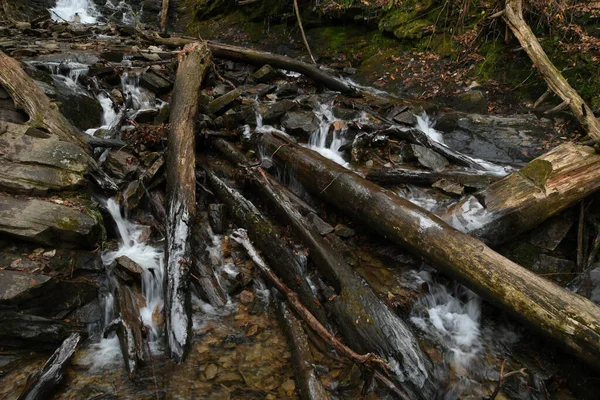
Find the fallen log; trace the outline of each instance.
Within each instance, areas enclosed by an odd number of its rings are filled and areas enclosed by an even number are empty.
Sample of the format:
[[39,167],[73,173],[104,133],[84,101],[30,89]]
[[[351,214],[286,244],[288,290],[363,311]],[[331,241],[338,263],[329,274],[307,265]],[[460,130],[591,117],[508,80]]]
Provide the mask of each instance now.
[[136,378],[138,369],[145,359],[143,323],[140,317],[139,309],[134,297],[132,290],[117,280],[114,295],[114,302],[113,304],[114,312],[118,317],[107,325],[104,331],[104,337],[107,338],[110,333],[114,331],[118,337],[122,356],[129,379],[133,380]]
[[297,179],[311,192],[344,211],[383,236],[413,253],[424,258],[431,266],[456,279],[492,304],[504,309],[539,332],[567,349],[572,354],[600,370],[600,308],[589,300],[570,292],[514,263],[495,252],[479,240],[457,230],[431,213],[359,176],[314,152],[293,143],[283,136],[265,132],[258,141],[264,148],[273,153],[273,158],[294,167]]
[[442,179],[458,183],[464,186],[480,189],[488,187],[490,183],[495,182],[501,178],[496,175],[481,171],[461,170],[454,169],[452,170],[434,171],[401,167],[394,168],[386,168],[370,169],[365,176],[366,179],[383,185],[402,184],[425,184],[430,185]]
[[212,237],[209,224],[207,220],[198,216],[192,226],[192,247],[193,269],[194,273],[192,275],[198,283],[198,289],[203,298],[207,300],[213,307],[223,307],[226,303],[226,297],[218,283],[215,277],[207,247],[211,242]]
[[569,107],[575,116],[590,136],[597,140],[600,140],[600,123],[589,106],[585,102],[562,75],[550,60],[537,39],[535,35],[523,18],[522,0],[507,0],[503,14],[503,18],[527,54],[546,82],[550,90],[557,94],[563,101],[564,108]]
[[83,149],[86,154],[91,177],[104,189],[114,191],[118,190],[118,186],[102,170],[91,155],[87,140],[89,136],[78,131],[60,112],[57,105],[50,100],[43,91],[25,72],[17,61],[0,51],[0,85],[9,93],[17,108],[22,109],[29,117],[28,125],[43,130],[57,136],[62,140],[74,143]]
[[315,296],[306,277],[306,268],[300,261],[298,256],[283,242],[282,237],[278,229],[269,222],[251,202],[246,199],[237,191],[229,187],[213,173],[208,169],[207,179],[214,193],[226,206],[229,214],[238,226],[246,229],[256,244],[263,252],[267,260],[284,283],[297,293],[301,301],[316,318],[324,325],[328,325],[325,311]]
[[[398,316],[387,307],[358,273],[345,263],[343,256],[336,251],[330,243],[311,227],[306,220],[295,208],[283,192],[278,190],[277,186],[271,184],[267,176],[257,169],[247,168],[244,176],[248,177],[253,185],[258,188],[263,198],[269,199],[272,204],[292,227],[301,240],[310,250],[309,256],[328,281],[327,283],[335,289],[335,296],[331,296],[323,305],[334,317],[345,341],[360,352],[378,354],[398,364],[399,368],[394,372],[398,374],[397,378],[414,399],[428,399],[435,394],[428,370],[428,363],[411,331]],[[245,157],[223,139],[215,139],[212,144],[233,163],[245,165],[249,164]]]
[[166,280],[165,303],[167,346],[170,357],[178,362],[182,362],[190,342],[192,319],[189,286],[189,274],[192,263],[191,232],[191,225],[195,215],[196,202],[195,195],[196,186],[195,171],[195,122],[198,106],[198,94],[203,78],[211,63],[210,52],[205,43],[195,42],[185,47],[182,52],[172,96],[166,167],[167,175],[167,207]]
[[596,154],[592,148],[566,143],[533,160],[520,170],[511,174],[492,184],[488,188],[462,199],[439,217],[460,230],[478,237],[489,245],[497,245],[512,239],[517,235],[531,229],[552,216],[574,205],[600,188],[600,156]]
[[77,333],[72,333],[51,356],[41,369],[31,373],[28,377],[24,388],[17,400],[33,400],[49,398],[52,393],[61,382],[75,352],[81,336]]
[[[332,90],[341,92],[346,95],[355,96],[359,94],[357,90],[349,84],[314,65],[306,63],[281,55],[244,48],[230,45],[208,42],[208,46],[214,57],[232,60],[260,66],[267,64],[277,68],[298,72],[310,78]],[[195,40],[179,37],[162,38],[153,32],[143,32],[138,30],[138,34],[144,39],[152,43],[162,45],[171,48],[179,48]]]
[[314,361],[308,343],[308,338],[299,319],[293,313],[284,301],[278,301],[276,302],[279,319],[290,345],[291,350],[296,383],[298,387],[298,392],[302,400],[325,400],[331,398],[323,386],[313,367]]

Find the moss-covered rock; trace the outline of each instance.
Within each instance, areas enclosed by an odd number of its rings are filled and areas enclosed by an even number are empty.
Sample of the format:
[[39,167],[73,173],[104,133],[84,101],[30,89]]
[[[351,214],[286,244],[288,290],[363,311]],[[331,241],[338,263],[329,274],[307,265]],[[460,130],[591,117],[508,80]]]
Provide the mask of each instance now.
[[384,15],[379,21],[378,26],[381,31],[391,33],[397,38],[402,40],[407,39],[420,39],[424,33],[424,28],[433,24],[429,17],[430,13],[427,12],[433,4],[433,0],[427,0],[423,1],[409,1],[403,2],[401,6],[393,8]]

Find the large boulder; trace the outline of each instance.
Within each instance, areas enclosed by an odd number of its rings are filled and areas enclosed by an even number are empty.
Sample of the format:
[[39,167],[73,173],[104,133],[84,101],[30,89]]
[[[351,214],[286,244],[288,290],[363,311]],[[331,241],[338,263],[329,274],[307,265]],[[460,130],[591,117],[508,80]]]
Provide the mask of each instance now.
[[286,132],[292,135],[307,139],[314,133],[319,131],[319,121],[312,111],[293,111],[286,113],[282,120],[282,128],[284,128]]
[[61,141],[54,136],[24,125],[18,125],[0,121],[0,185],[0,190],[21,194],[42,195],[49,191],[72,190],[85,185],[85,180],[84,176],[87,172],[86,154],[77,146],[68,142]]
[[15,238],[48,246],[71,248],[75,247],[86,248],[91,248],[95,247],[102,233],[101,224],[91,211],[83,212],[57,203],[35,199],[19,199],[0,195],[0,234],[9,235]]
[[70,121],[73,125],[81,130],[85,130],[101,126],[102,122],[103,110],[98,100],[88,92],[80,87],[74,87],[66,81],[60,76],[54,76],[54,86],[56,90],[56,99],[59,103],[60,109],[66,119]]

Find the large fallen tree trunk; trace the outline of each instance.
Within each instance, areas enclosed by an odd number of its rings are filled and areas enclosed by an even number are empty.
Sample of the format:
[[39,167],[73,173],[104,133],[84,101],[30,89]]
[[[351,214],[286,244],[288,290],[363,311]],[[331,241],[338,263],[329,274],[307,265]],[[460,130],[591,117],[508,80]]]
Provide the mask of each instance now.
[[589,300],[570,292],[547,280],[525,269],[495,252],[480,241],[455,229],[431,213],[365,179],[312,151],[291,142],[285,137],[268,133],[261,136],[259,143],[272,153],[274,158],[294,167],[297,179],[310,191],[349,214],[385,237],[423,258],[433,267],[453,277],[491,303],[506,310],[538,331],[565,347],[575,356],[600,369],[600,308]]
[[534,34],[523,18],[522,0],[507,0],[503,15],[505,21],[523,48],[542,75],[549,88],[561,98],[565,106],[568,106],[590,136],[597,140],[600,140],[600,123],[590,108],[555,67],[548,57]]
[[[268,64],[277,68],[298,72],[310,78],[332,90],[340,92],[344,94],[354,96],[358,94],[357,90],[349,84],[314,65],[306,63],[284,56],[230,45],[208,42],[208,46],[215,57],[222,58],[255,65],[261,65]],[[178,48],[194,41],[193,39],[179,37],[163,38],[154,33],[137,31],[146,41],[172,48]]]
[[56,350],[40,370],[36,371],[29,376],[23,390],[17,400],[33,400],[49,398],[52,393],[61,382],[73,356],[74,356],[77,346],[80,340],[80,334],[74,333],[64,340],[60,347]]
[[281,233],[263,216],[255,206],[238,192],[228,186],[211,171],[207,171],[207,178],[213,192],[226,206],[229,213],[237,225],[246,229],[255,243],[264,253],[266,259],[284,283],[297,293],[301,301],[316,318],[325,326],[329,326],[325,312],[312,290],[306,278],[306,267],[301,263],[299,258],[283,241]]
[[[310,250],[309,256],[326,278],[329,285],[335,288],[336,294],[323,304],[333,315],[345,341],[358,351],[375,353],[398,363],[398,379],[413,398],[432,398],[434,390],[427,368],[427,362],[410,330],[399,317],[384,304],[365,281],[345,262],[343,257],[321,235],[311,228],[307,221],[295,208],[285,194],[274,185],[258,169],[248,168],[245,174],[260,191],[263,198],[267,198],[291,226],[302,241]],[[235,164],[248,165],[246,158],[223,139],[216,139],[212,142],[216,148]]]
[[204,76],[211,62],[210,53],[205,43],[195,42],[185,47],[182,53],[184,58],[179,64],[172,96],[166,167],[167,171],[167,245],[165,305],[167,343],[168,353],[172,359],[181,362],[190,343],[191,327],[191,310],[189,286],[189,274],[192,263],[191,232],[191,225],[194,219],[196,206],[195,149],[195,122],[198,106],[198,94]]
[[85,135],[77,130],[60,112],[58,106],[49,99],[40,87],[25,72],[17,61],[0,51],[0,84],[10,95],[16,106],[29,115],[29,125],[48,132],[56,136],[62,140],[74,143],[83,149],[88,158],[88,165],[92,177],[103,189],[115,191],[119,190],[117,186],[100,168],[92,156]]
[[440,217],[458,229],[480,238],[488,244],[497,245],[533,228],[550,217],[575,204],[600,188],[600,158],[592,148],[579,146],[572,144],[563,144],[530,162],[521,170],[513,173],[492,184],[487,188],[475,194],[463,198]]

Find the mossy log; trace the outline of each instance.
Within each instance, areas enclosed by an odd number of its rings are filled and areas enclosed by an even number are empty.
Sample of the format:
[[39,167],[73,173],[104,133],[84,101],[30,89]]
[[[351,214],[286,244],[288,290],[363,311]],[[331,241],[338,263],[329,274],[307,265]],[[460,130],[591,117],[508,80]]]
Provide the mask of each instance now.
[[561,287],[527,270],[495,252],[479,240],[452,227],[438,217],[389,191],[384,189],[312,151],[291,142],[283,136],[267,133],[260,136],[259,143],[273,154],[274,159],[294,167],[297,178],[308,190],[347,213],[383,236],[421,257],[433,267],[457,280],[493,304],[507,311],[536,330],[565,348],[573,355],[600,369],[600,308],[592,302]]
[[195,120],[198,108],[198,95],[203,78],[211,63],[210,52],[205,43],[196,42],[186,46],[181,54],[182,58],[178,68],[171,102],[170,129],[168,135],[168,149],[166,162],[167,180],[167,229],[165,311],[167,346],[170,357],[176,361],[181,362],[190,343],[192,322],[189,286],[189,274],[192,263],[191,226],[196,212],[195,143]]
[[[344,260],[343,256],[338,253],[329,242],[322,237],[294,207],[283,191],[278,190],[278,186],[271,184],[267,177],[256,169],[248,168],[244,176],[250,179],[252,184],[259,189],[262,198],[268,199],[278,212],[293,229],[300,239],[309,249],[309,257],[326,278],[328,284],[337,291],[328,301],[324,301],[323,305],[335,319],[345,342],[360,352],[378,354],[399,365],[399,373],[397,378],[414,399],[432,398],[434,392],[426,359],[419,347],[416,339],[404,322],[381,301],[366,282]],[[224,139],[217,139],[213,141],[214,146],[234,164],[249,165],[248,160]]]
[[87,158],[90,174],[95,181],[104,189],[114,191],[118,190],[117,186],[101,169],[92,156],[87,141],[87,136],[79,131],[61,114],[57,104],[52,102],[38,85],[24,71],[19,62],[0,51],[0,85],[9,93],[17,108],[22,109],[30,118],[28,122],[29,126],[46,131],[62,140],[74,143],[84,150]]
[[440,216],[455,227],[479,238],[491,245],[497,245],[512,239],[518,234],[528,231],[552,216],[577,203],[600,188],[600,158],[592,148],[566,143],[531,161],[524,168],[505,177],[479,192],[464,198]]
[[591,109],[561,74],[548,57],[534,34],[529,26],[525,21],[523,17],[523,4],[522,0],[507,0],[503,15],[505,21],[527,54],[546,82],[549,88],[563,100],[563,104],[569,107],[575,116],[590,136],[597,140],[600,140],[600,123]]
[[75,352],[81,336],[77,333],[72,333],[51,356],[41,369],[34,372],[28,376],[25,387],[19,396],[17,400],[33,400],[49,398],[52,393],[61,382]]
[[[316,66],[284,56],[230,45],[208,42],[208,46],[215,57],[261,66],[267,64],[277,68],[298,72],[308,77],[332,90],[340,92],[347,95],[354,96],[358,95],[358,91],[349,84]],[[147,32],[137,31],[146,41],[172,48],[178,48],[194,41],[192,39],[179,37],[163,38],[157,35],[153,32]]]
[[298,295],[301,301],[314,316],[325,326],[329,326],[325,312],[322,306],[315,296],[306,277],[306,267],[301,262],[298,256],[284,243],[282,235],[277,228],[266,219],[255,206],[238,192],[230,187],[212,172],[207,170],[207,179],[214,194],[227,208],[228,213],[233,219],[237,226],[242,227],[248,231],[251,238],[260,249],[278,277]]

